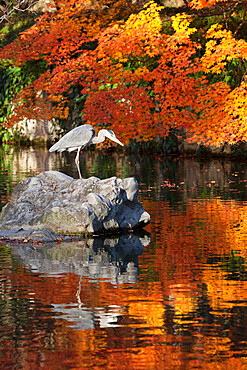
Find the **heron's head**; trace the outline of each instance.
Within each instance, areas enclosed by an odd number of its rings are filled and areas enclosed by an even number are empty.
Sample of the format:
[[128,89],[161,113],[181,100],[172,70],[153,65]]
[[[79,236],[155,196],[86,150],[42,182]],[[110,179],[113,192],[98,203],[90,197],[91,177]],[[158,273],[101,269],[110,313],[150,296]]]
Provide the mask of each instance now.
[[116,137],[114,132],[112,130],[108,130],[104,129],[100,131],[103,131],[105,137],[106,137],[122,146],[124,146],[124,144],[119,141]]

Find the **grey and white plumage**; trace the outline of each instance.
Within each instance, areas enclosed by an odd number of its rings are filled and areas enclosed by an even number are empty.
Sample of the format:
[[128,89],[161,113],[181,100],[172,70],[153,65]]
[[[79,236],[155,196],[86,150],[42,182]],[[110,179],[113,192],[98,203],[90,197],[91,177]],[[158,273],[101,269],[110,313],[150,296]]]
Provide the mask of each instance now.
[[67,133],[57,142],[49,149],[49,152],[52,152],[56,151],[60,152],[68,150],[69,152],[77,150],[77,154],[75,160],[75,161],[79,174],[80,179],[81,175],[79,165],[79,156],[80,150],[92,144],[100,143],[104,141],[106,137],[122,146],[123,145],[116,137],[112,130],[103,129],[99,131],[98,135],[95,134],[95,129],[90,124],[87,124],[76,127]]

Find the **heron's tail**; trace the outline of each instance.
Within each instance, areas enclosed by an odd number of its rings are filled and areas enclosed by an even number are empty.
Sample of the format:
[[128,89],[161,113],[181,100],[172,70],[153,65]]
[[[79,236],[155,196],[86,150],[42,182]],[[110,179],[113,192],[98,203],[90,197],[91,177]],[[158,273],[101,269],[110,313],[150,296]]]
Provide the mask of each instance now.
[[67,149],[65,148],[61,148],[60,143],[59,141],[53,145],[49,150],[49,152],[52,152],[57,151],[61,152]]

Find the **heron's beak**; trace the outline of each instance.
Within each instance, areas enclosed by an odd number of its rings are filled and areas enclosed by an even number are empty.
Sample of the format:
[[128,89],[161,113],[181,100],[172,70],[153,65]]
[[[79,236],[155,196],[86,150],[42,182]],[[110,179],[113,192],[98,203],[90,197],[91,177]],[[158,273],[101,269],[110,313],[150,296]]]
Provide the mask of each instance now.
[[110,139],[122,146],[124,146],[124,144],[119,141],[116,137]]
[[125,145],[118,140],[113,132],[109,130],[105,130],[105,136],[111,140],[122,146],[123,146]]

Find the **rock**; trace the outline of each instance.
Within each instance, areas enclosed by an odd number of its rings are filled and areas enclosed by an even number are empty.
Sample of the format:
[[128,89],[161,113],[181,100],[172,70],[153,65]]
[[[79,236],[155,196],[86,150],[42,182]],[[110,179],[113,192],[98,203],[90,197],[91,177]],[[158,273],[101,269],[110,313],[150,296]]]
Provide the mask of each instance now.
[[150,215],[144,211],[142,206],[138,201],[138,182],[133,178],[120,179],[116,177],[101,180],[96,177],[76,180],[62,173],[55,171],[46,171],[35,177],[25,179],[16,186],[11,196],[10,202],[3,208],[0,217],[0,229],[47,229],[53,232],[64,234],[73,233],[88,234],[92,234],[134,229],[143,227],[150,222]]
[[4,230],[0,230],[0,240],[9,241],[17,241],[22,243],[31,242],[45,242],[45,243],[49,242],[53,242],[62,240],[65,238],[61,235],[53,232],[47,229],[37,230],[33,229],[27,230],[20,228],[21,229]]
[[15,124],[13,128],[18,131],[20,136],[33,142],[45,142],[53,140],[57,137],[57,131],[59,130],[56,130],[55,122],[46,120],[47,119],[23,119],[25,120],[19,122]]
[[224,144],[222,151],[223,154],[227,156],[231,155],[232,151],[232,145],[228,144]]
[[219,156],[222,152],[222,146],[209,145],[208,148],[210,154],[214,156]]
[[191,155],[195,155],[195,154],[198,149],[199,145],[196,143],[189,143],[186,141],[185,141],[181,144],[181,148],[180,149],[182,154]]

